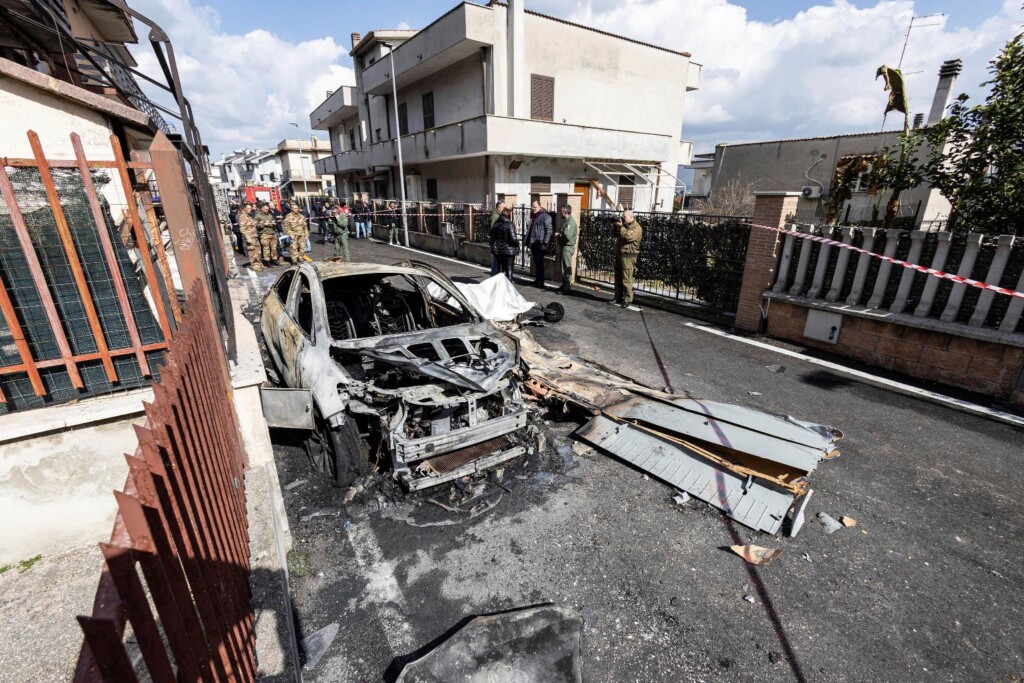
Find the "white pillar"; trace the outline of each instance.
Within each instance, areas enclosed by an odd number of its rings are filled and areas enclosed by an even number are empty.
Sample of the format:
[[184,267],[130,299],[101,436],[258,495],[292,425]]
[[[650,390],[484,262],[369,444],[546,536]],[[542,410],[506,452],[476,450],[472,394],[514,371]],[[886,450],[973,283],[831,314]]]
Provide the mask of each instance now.
[[[807,271],[809,267],[810,256],[812,241],[805,238],[801,238],[801,247],[797,269],[793,287],[789,291],[789,295],[799,295],[803,289],[805,284]],[[798,232],[808,233],[812,230],[809,228],[797,227]]]
[[[841,249],[838,255],[835,269],[830,289],[826,296],[826,300],[832,302],[836,301],[839,297],[844,283],[849,260],[852,251],[848,249]],[[845,226],[842,230],[842,242],[848,245],[852,243],[853,232],[853,228]]]
[[[792,263],[792,259],[795,237],[791,234],[786,234],[781,260],[778,273],[776,275],[776,280],[772,288],[772,292],[782,292],[785,286]],[[795,231],[795,226],[790,224],[786,226],[786,231]]]
[[[915,317],[926,317],[930,312],[941,278],[929,275],[926,280],[920,301],[914,312]],[[936,270],[943,271],[947,260],[952,237],[952,233],[942,232],[938,234],[938,242],[935,255],[929,267]]]
[[507,10],[507,32],[508,54],[507,66],[509,102],[508,115],[517,118],[529,118],[530,114],[529,97],[529,76],[526,72],[525,33],[525,13],[523,0],[509,0]]
[[[985,283],[998,286],[1002,278],[1015,237],[1011,235],[1003,235],[998,237],[997,249],[992,262],[984,280]],[[978,327],[982,326],[986,319],[995,295],[992,290],[982,290],[968,325]]]
[[[854,281],[849,295],[846,302],[849,305],[857,305],[863,293],[870,262],[873,257],[867,254],[861,253],[858,262],[854,277]],[[870,228],[863,230],[863,242],[861,248],[867,251],[872,251],[876,237],[881,231],[877,229]]]
[[[876,308],[880,307],[884,298],[888,285],[893,264],[887,261],[882,261],[877,272],[877,275],[871,297],[867,304],[867,308]],[[887,239],[885,249],[883,255],[890,258],[894,257],[898,244],[898,239],[900,231],[897,229],[887,229],[886,234]]]
[[[822,243],[820,246],[814,274],[811,287],[807,294],[807,298],[817,298],[821,295],[824,285],[825,276],[830,259],[831,245]],[[827,227],[822,229],[823,236],[827,236],[831,239],[831,230]]]
[[[975,233],[969,233],[967,237],[965,251],[956,275],[964,278],[970,278],[980,247],[983,235]],[[955,320],[966,291],[966,284],[954,283],[945,308],[940,318],[943,322],[951,322]]]
[[[895,298],[889,309],[892,313],[903,313],[913,284],[914,278],[918,271],[908,268],[904,268]],[[911,245],[907,259],[908,263],[917,264],[920,259],[926,233],[920,230],[911,231]]]

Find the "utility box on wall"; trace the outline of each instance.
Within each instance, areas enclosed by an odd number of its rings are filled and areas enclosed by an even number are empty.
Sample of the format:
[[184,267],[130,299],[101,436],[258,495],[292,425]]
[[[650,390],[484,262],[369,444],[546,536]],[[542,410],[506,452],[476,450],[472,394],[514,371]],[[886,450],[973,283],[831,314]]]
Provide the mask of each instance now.
[[831,344],[837,344],[842,325],[843,316],[841,314],[813,309],[808,309],[803,336],[807,338]]

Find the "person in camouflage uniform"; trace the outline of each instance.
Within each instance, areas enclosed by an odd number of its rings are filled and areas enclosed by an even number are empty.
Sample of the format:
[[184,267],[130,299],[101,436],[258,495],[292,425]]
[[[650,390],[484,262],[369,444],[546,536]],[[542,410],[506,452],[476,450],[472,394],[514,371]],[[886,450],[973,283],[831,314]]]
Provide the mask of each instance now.
[[348,243],[349,229],[352,218],[351,211],[348,209],[346,201],[342,201],[340,206],[336,211],[333,218],[334,242],[333,258],[342,258],[347,262],[351,262]]
[[298,202],[292,202],[289,213],[283,220],[283,230],[291,238],[290,250],[292,263],[296,264],[305,261],[313,261],[305,252],[305,246],[308,235],[308,227],[306,219],[301,212],[301,208]]
[[244,239],[249,261],[249,268],[255,271],[259,271],[264,268],[260,259],[260,245],[258,228],[253,213],[253,205],[247,202],[237,217],[239,231]]
[[277,265],[278,261],[278,252],[277,223],[276,219],[271,212],[269,203],[263,203],[260,208],[255,217],[256,224],[259,232],[260,243],[262,250],[263,261],[272,266]]

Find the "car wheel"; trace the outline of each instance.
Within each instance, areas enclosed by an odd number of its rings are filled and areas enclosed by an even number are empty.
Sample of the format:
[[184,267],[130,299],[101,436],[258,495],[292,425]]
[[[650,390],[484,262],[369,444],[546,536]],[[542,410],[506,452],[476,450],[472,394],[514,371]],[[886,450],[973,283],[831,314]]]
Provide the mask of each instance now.
[[305,446],[307,454],[315,467],[330,478],[333,485],[337,487],[346,487],[369,472],[369,452],[366,442],[359,434],[354,420],[348,418],[342,426],[332,428],[323,420],[318,417],[316,421],[316,428],[307,439]]

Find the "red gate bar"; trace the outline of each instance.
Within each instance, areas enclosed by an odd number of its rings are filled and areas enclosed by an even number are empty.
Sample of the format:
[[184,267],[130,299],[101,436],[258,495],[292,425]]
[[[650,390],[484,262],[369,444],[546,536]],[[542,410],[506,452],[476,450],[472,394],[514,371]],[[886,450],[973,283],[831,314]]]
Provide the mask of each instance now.
[[[86,195],[88,200],[104,255],[132,345],[136,352],[137,361],[144,376],[150,376],[151,372],[145,354],[142,350],[142,344],[117,259],[92,179],[90,169],[86,159],[80,136],[76,133],[71,133],[71,140],[77,161]],[[153,292],[154,302],[158,297],[157,292]],[[146,253],[140,254],[145,259]]]
[[112,383],[119,382],[106,342],[77,251],[53,179],[37,134],[33,131],[28,131],[28,137],[39,166],[39,172],[76,286],[108,379]]
[[[42,267],[40,263],[5,168],[0,165],[0,191],[7,205],[27,265],[32,276],[37,293],[41,301],[53,335],[61,355],[61,361],[65,365],[73,385],[78,389],[84,389],[84,385],[65,334],[53,299],[44,277]],[[41,392],[34,386],[38,396],[44,396],[46,391]],[[31,357],[26,364],[31,365]],[[23,362],[27,361],[23,355]]]
[[[115,163],[119,173],[126,201],[130,223],[141,257],[147,281],[151,291],[153,300],[156,307],[160,324],[165,340],[169,342],[171,338],[171,330],[167,312],[163,305],[163,298],[159,295],[160,291],[147,246],[148,242],[142,229],[138,208],[133,200],[134,193],[126,163],[117,136],[112,134],[110,137]],[[169,298],[173,298],[175,294],[173,289],[167,292]]]

